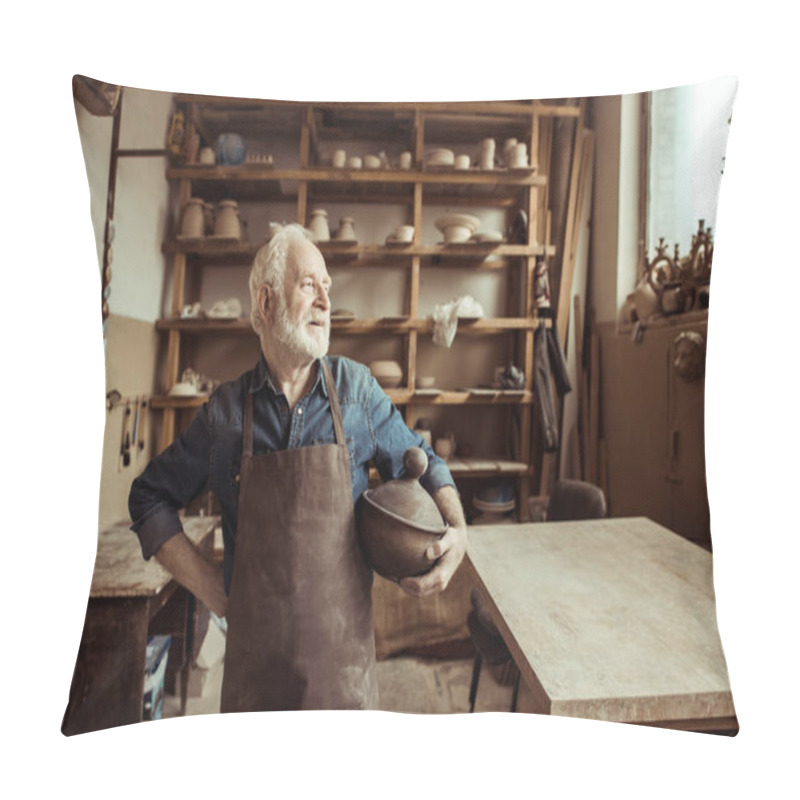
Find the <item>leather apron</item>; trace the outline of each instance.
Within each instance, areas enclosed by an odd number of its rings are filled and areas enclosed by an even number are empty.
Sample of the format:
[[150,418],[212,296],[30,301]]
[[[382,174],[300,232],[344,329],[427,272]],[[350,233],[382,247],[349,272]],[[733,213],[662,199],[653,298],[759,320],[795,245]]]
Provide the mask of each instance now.
[[234,565],[226,616],[228,628],[221,703],[221,712],[378,708],[371,590],[373,577],[357,540],[349,458],[339,402],[329,367],[321,361],[333,418],[336,442],[254,455],[252,393],[245,391],[243,441]]

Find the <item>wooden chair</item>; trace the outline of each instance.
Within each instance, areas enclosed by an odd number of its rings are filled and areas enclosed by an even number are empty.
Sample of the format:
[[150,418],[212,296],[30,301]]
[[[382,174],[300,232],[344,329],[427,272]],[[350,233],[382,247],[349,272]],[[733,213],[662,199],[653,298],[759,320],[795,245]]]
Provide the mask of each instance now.
[[[469,698],[470,712],[474,711],[481,671],[484,662],[501,670],[500,683],[513,685],[510,711],[516,711],[520,679],[520,674],[504,641],[492,619],[485,600],[477,589],[471,591],[472,609],[467,616],[467,624],[475,651]],[[595,485],[582,481],[565,479],[557,482],[548,500],[546,516],[546,521],[561,521],[604,518],[607,513],[605,496],[602,490]]]

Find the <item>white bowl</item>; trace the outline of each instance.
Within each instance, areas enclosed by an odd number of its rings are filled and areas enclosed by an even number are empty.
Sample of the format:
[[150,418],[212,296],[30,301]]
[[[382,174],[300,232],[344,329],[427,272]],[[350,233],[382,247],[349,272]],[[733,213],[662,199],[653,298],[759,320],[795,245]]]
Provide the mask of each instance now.
[[467,214],[448,214],[437,218],[435,221],[435,227],[444,233],[446,228],[454,226],[461,226],[469,229],[469,235],[472,236],[476,231],[480,224],[480,220],[475,216]]
[[450,166],[454,165],[455,155],[453,151],[445,148],[438,148],[430,151],[425,158],[426,163],[430,166]]
[[198,393],[196,386],[192,383],[184,382],[178,382],[171,388],[168,394],[171,396],[196,396]]
[[363,167],[370,169],[376,169],[381,166],[381,162],[379,157],[375,155],[369,155],[363,156]]
[[418,388],[430,388],[434,387],[435,383],[435,376],[419,376],[416,380],[416,384]]
[[470,241],[472,234],[472,229],[466,226],[460,225],[452,225],[444,228],[443,231],[444,239],[446,243],[460,243]]

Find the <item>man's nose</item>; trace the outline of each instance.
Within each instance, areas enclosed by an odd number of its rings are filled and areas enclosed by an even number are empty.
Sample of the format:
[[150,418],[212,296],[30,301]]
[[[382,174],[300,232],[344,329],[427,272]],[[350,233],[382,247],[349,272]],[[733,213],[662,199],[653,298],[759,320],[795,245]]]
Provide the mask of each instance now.
[[318,306],[324,310],[329,310],[330,306],[330,299],[327,292],[323,286],[319,286],[317,290],[317,295],[316,302]]

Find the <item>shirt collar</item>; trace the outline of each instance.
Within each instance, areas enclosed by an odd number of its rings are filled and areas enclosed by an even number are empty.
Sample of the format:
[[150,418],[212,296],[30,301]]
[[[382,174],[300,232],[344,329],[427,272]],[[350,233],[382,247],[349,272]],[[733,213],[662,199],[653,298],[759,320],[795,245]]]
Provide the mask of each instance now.
[[[269,388],[274,395],[280,394],[273,383],[262,351],[260,355],[258,362],[252,374],[249,391],[252,393],[260,392],[265,386]],[[321,366],[321,359],[316,359],[316,364],[317,372],[315,381],[309,393],[310,394],[320,388],[324,397],[328,397],[327,387],[324,378]]]

